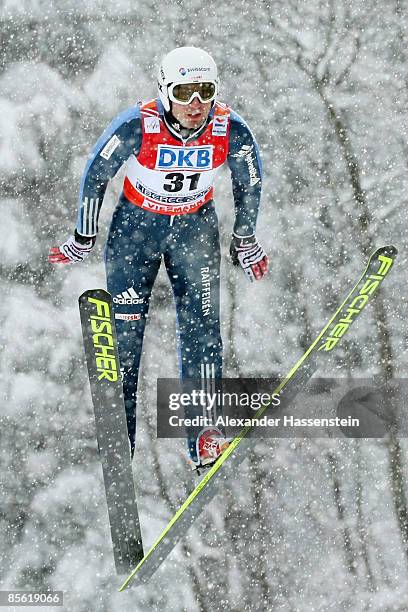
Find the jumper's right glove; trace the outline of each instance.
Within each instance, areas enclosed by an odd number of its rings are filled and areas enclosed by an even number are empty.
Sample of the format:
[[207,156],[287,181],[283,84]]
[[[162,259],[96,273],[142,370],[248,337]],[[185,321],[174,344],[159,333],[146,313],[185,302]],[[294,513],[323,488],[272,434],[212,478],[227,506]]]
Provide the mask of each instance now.
[[233,232],[230,248],[230,253],[233,265],[241,265],[246,275],[251,281],[260,279],[267,273],[269,260],[264,250],[254,234],[250,236],[239,236]]
[[78,234],[75,229],[75,235],[70,237],[69,239],[60,246],[51,248],[48,256],[48,260],[50,263],[63,264],[76,263],[84,260],[91,250],[95,243],[97,237],[88,237]]

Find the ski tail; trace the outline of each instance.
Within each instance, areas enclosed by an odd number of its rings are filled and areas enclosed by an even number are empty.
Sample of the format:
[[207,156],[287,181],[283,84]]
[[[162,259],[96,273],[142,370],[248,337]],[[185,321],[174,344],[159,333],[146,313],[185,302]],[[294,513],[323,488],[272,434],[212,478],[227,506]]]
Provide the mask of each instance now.
[[98,447],[102,466],[116,570],[118,574],[126,574],[144,557],[131,462],[119,361],[115,322],[111,294],[101,289],[87,290],[79,299],[79,305],[83,337],[95,418]]
[[[337,346],[357,317],[361,314],[392,268],[397,252],[394,246],[389,245],[379,248],[372,254],[362,275],[305,353],[295,364],[284,379],[280,382],[271,395],[282,394],[286,407],[299,390],[305,386],[316,370],[327,358]],[[166,526],[143,558],[119,588],[122,592],[137,576],[139,584],[148,580],[153,574],[199,515],[205,505],[203,501],[208,502],[216,492],[218,483],[224,472],[222,468],[242,461],[246,456],[242,451],[242,441],[251,437],[253,426],[245,426],[232,441],[229,446],[205,475]],[[254,420],[259,419],[270,406],[264,405],[254,414]]]

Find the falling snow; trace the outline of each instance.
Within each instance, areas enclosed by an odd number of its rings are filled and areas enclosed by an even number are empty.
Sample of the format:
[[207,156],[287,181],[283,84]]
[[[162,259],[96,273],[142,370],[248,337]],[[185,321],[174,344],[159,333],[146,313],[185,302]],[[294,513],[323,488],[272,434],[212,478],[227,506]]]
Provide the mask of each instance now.
[[[380,293],[376,309],[371,306],[324,373],[356,377],[392,374],[403,377],[408,375],[408,330],[406,319],[408,144],[407,2],[366,0],[215,2],[172,0],[166,3],[93,0],[4,0],[0,5],[0,157],[2,239],[0,245],[3,298],[0,304],[1,340],[0,377],[1,390],[0,589],[63,590],[68,612],[183,612],[397,611],[408,610],[408,529],[403,511],[407,503],[407,446],[380,440],[259,440],[246,462],[195,524],[148,585],[118,593],[92,410],[81,340],[77,298],[86,288],[104,286],[103,249],[107,228],[122,186],[123,170],[109,185],[100,219],[100,235],[91,256],[82,264],[57,270],[47,263],[48,248],[65,240],[74,230],[79,181],[91,147],[113,117],[126,108],[156,95],[156,68],[161,57],[176,46],[193,45],[205,48],[215,57],[221,78],[221,98],[246,119],[260,144],[264,170],[263,195],[256,232],[271,260],[269,277],[251,286],[230,262],[228,253],[234,210],[228,169],[221,171],[215,193],[222,245],[222,326],[226,375],[231,377],[284,375],[309,344],[360,271],[369,251],[390,242],[400,249],[395,271]],[[168,279],[161,270],[154,290],[144,348],[138,406],[137,448],[134,469],[143,538],[150,545],[193,486],[182,440],[156,440],[155,431],[156,378],[177,376],[175,314]]]

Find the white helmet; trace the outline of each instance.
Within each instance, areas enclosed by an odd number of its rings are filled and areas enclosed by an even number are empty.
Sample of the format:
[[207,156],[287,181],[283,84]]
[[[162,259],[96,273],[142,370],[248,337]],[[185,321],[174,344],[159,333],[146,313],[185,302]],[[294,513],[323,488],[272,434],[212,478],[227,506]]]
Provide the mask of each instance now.
[[[218,80],[217,67],[212,57],[205,51],[199,48],[193,47],[179,47],[167,54],[162,60],[158,75],[158,85],[160,98],[166,111],[170,111],[170,100],[180,102],[173,96],[173,90],[176,85],[195,83],[213,83],[214,87],[206,94],[206,98],[202,99],[201,95],[197,93],[202,102],[207,101],[214,101],[218,93]],[[190,103],[191,99],[187,102],[180,103]]]

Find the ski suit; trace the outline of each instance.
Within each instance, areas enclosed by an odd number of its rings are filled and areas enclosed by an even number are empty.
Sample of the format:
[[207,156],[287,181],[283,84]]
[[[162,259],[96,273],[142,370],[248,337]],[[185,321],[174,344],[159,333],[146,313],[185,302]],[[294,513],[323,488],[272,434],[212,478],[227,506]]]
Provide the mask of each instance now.
[[[226,105],[216,102],[204,126],[190,139],[177,138],[166,126],[163,107],[158,99],[131,108],[118,116],[105,131],[96,144],[88,160],[81,182],[76,230],[83,236],[95,236],[98,231],[98,218],[107,184],[123,164],[127,162],[123,191],[112,218],[105,251],[107,287],[113,297],[129,437],[132,453],[135,445],[137,384],[142,345],[151,292],[162,260],[171,283],[176,307],[180,373],[182,379],[202,379],[204,387],[222,376],[222,346],[219,311],[220,275],[220,250],[217,217],[213,201],[213,183],[216,170],[227,160],[231,172],[235,211],[234,233],[242,235],[254,235],[261,191],[261,165],[257,143],[246,123]],[[195,439],[198,431],[192,427],[188,432],[188,445],[192,460],[196,461]]]

